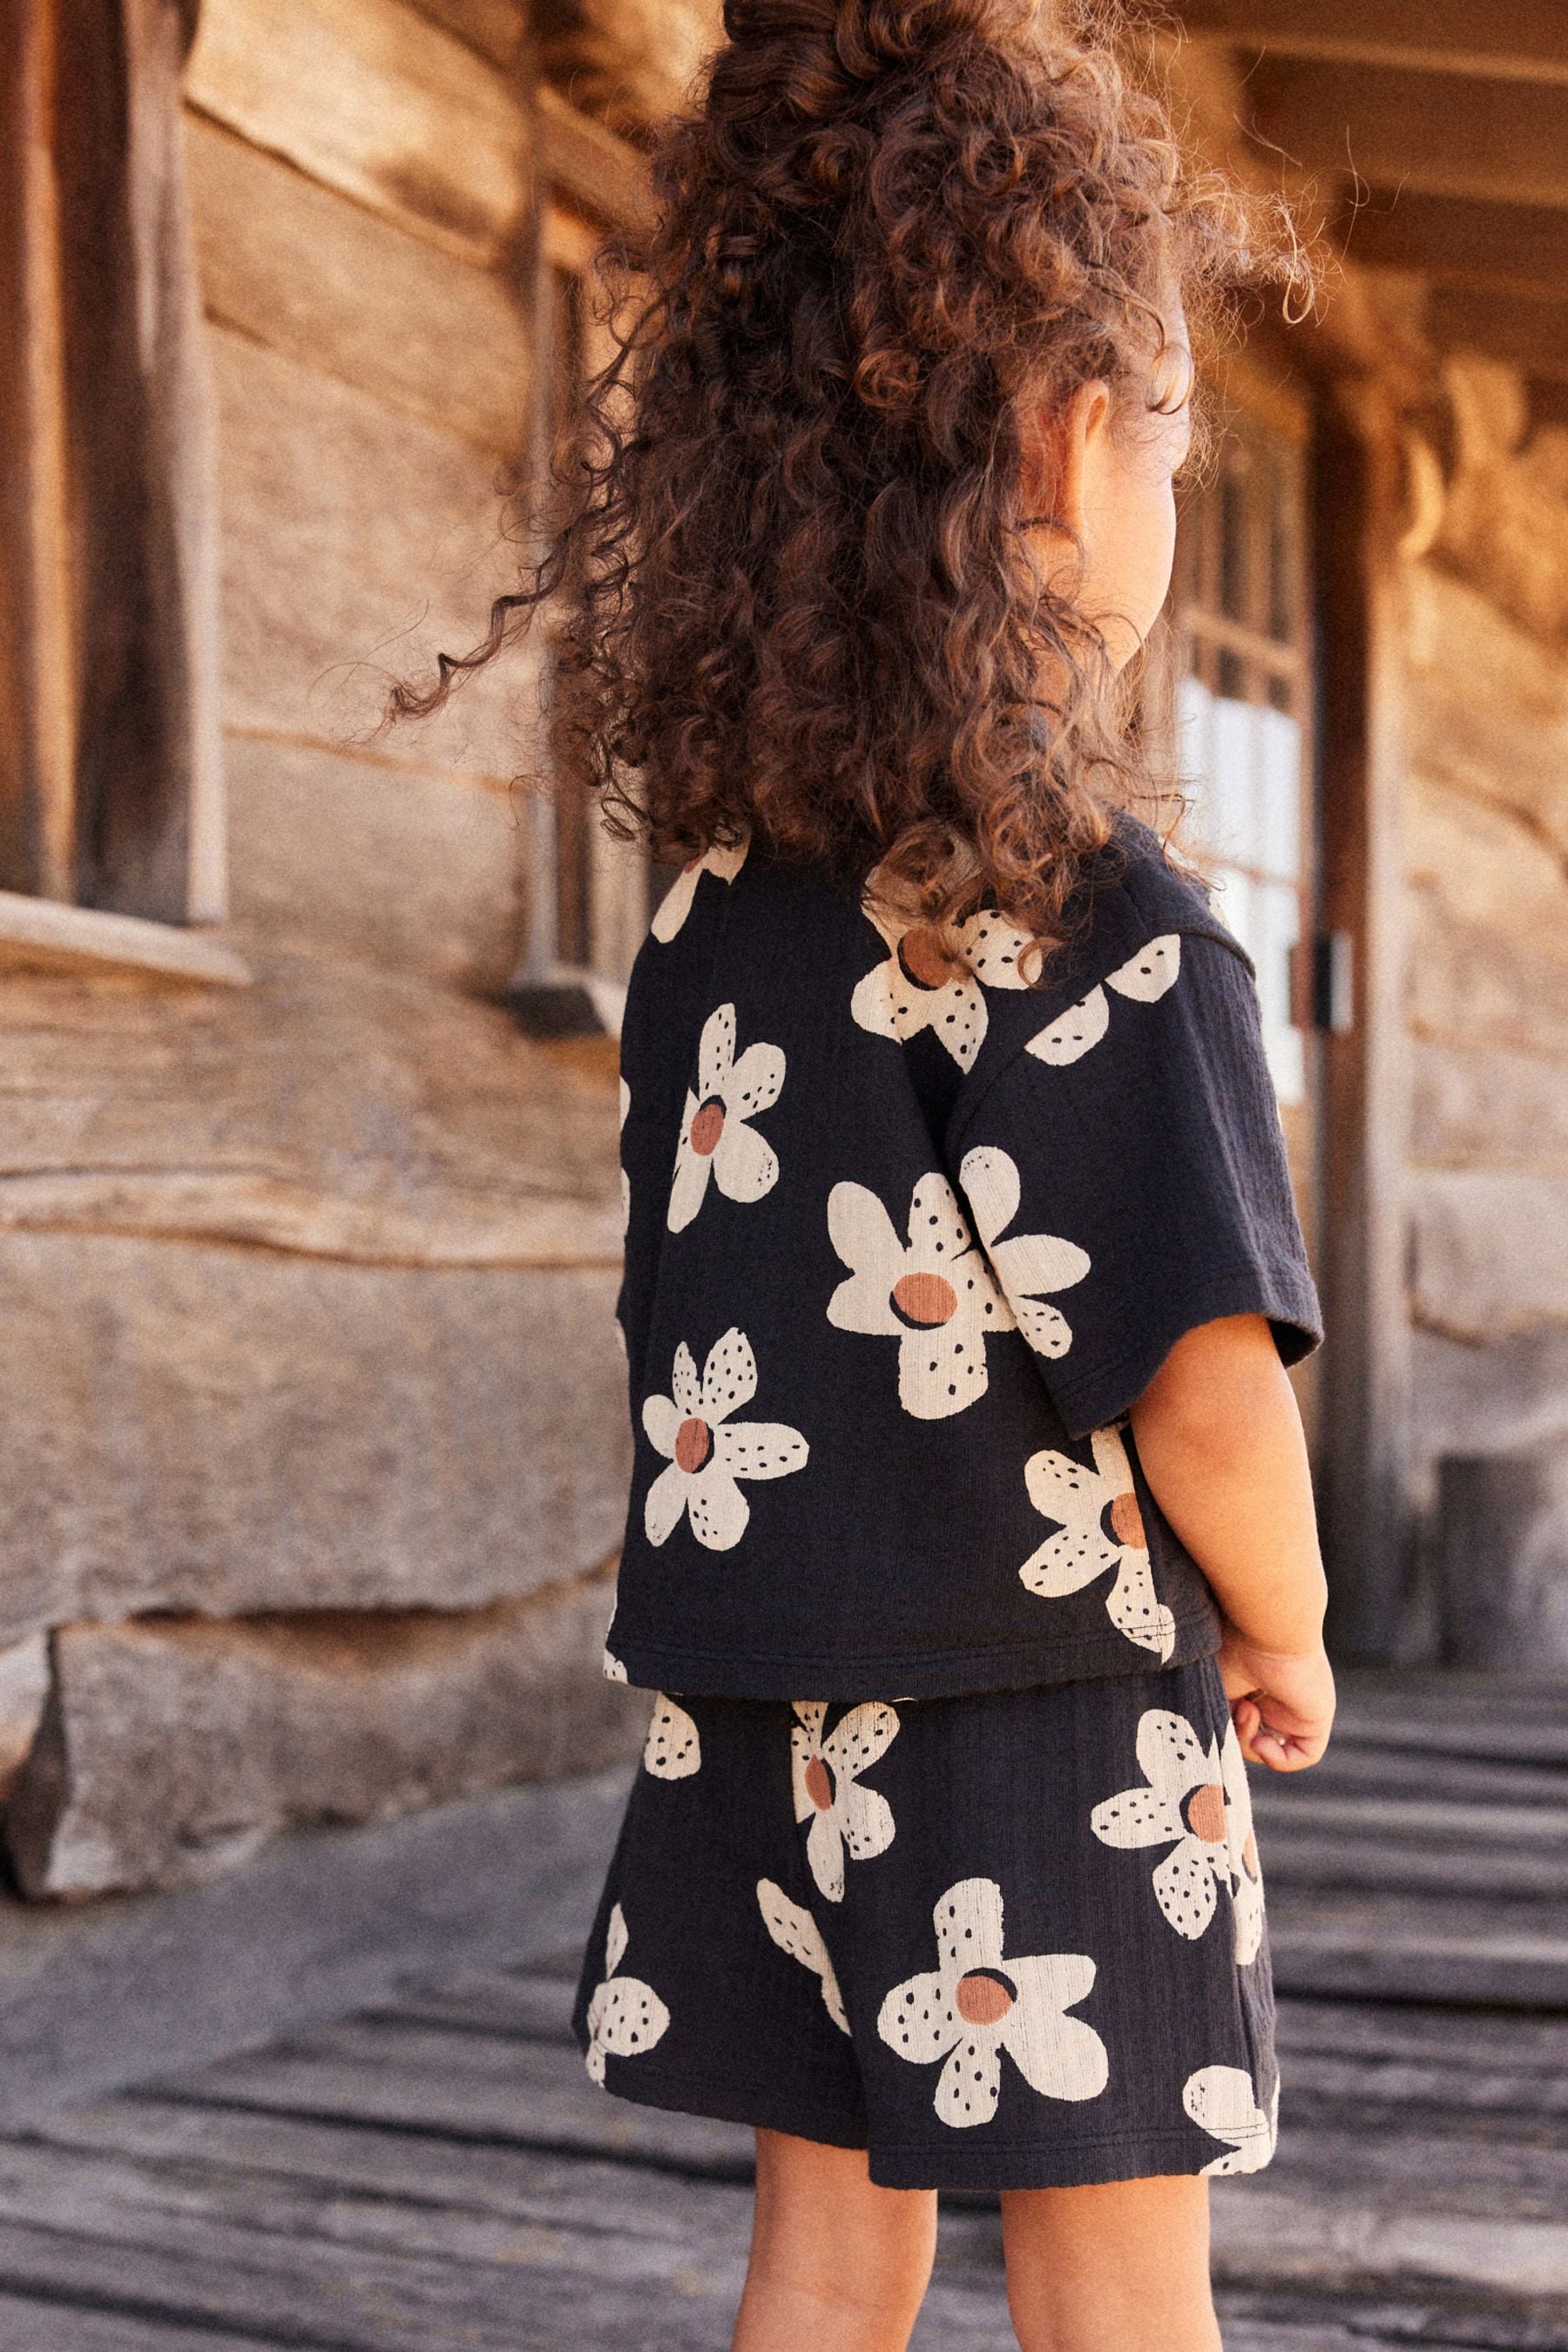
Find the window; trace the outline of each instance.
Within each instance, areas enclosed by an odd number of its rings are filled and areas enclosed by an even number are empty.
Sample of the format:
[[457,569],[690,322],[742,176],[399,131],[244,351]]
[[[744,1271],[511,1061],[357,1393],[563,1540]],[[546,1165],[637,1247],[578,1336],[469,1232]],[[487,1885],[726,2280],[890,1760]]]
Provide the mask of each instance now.
[[0,463],[9,493],[0,514],[0,889],[57,906],[6,912],[0,933],[33,951],[166,963],[167,947],[140,938],[152,925],[214,921],[224,914],[223,799],[218,768],[216,522],[205,349],[184,203],[178,19],[172,11],[128,10],[111,37],[108,10],[48,0],[21,0],[0,13]]
[[1268,1059],[1281,1105],[1300,1105],[1307,1095],[1306,1043],[1293,974],[1300,969],[1299,942],[1310,936],[1310,806],[1306,788],[1310,708],[1303,436],[1288,415],[1276,419],[1243,410],[1231,420],[1214,474],[1183,506],[1173,598],[1178,677],[1176,705],[1182,769],[1192,803],[1187,836],[1216,887],[1215,908],[1256,962]]
[[[618,1026],[624,988],[651,912],[652,879],[648,860],[638,845],[615,841],[604,829],[587,776],[573,764],[571,749],[548,723],[554,693],[552,615],[542,614],[543,666],[542,698],[546,719],[544,761],[551,790],[533,803],[530,948],[512,993],[524,1024],[541,1034]],[[549,461],[573,430],[585,381],[609,354],[608,331],[595,309],[600,295],[591,269],[600,234],[584,215],[558,199],[548,204],[543,219],[536,316],[541,391],[536,479],[544,480]]]

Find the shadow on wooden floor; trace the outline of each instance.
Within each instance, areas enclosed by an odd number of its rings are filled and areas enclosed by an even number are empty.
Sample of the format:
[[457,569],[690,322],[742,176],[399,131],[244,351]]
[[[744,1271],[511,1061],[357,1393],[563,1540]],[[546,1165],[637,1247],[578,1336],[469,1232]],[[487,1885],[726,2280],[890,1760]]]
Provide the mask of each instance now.
[[[748,2219],[749,2138],[735,2128],[617,2105],[592,2088],[565,2034],[568,1960],[553,1967],[486,1971],[0,2140],[0,2352],[722,2352],[742,2274]],[[1279,2156],[1265,2176],[1215,2182],[1215,2257],[1228,2352],[1387,2352],[1412,2346],[1568,2352],[1568,1692],[1559,1687],[1358,1680],[1331,1763],[1308,1780],[1259,1790],[1279,1979],[1285,2104]],[[1002,2352],[1008,2345],[995,2215],[967,2205],[944,2213],[938,2272],[915,2341],[919,2352]]]

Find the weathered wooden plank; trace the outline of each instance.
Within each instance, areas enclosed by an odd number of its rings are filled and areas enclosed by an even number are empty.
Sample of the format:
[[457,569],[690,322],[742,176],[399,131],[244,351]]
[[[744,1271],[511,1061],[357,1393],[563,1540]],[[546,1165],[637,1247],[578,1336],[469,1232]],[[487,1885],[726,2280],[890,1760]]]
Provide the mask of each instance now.
[[525,62],[529,47],[529,11],[524,0],[412,0],[417,11],[458,37],[510,75]]
[[244,1871],[208,1885],[165,1895],[49,1911],[0,1901],[0,2125],[9,2127],[124,2084],[183,2067],[388,1995],[398,1982],[585,1937],[625,1800],[623,1774],[509,1790],[384,1825],[295,1832],[266,1849]]
[[1265,56],[1247,83],[1255,120],[1263,136],[1313,170],[1356,171],[1377,186],[1405,185],[1421,191],[1551,205],[1568,204],[1568,93],[1559,87],[1477,76],[1458,83],[1448,76],[1376,65]]
[[510,801],[459,774],[427,772],[301,742],[237,734],[229,739],[230,822],[234,848],[234,914],[242,939],[275,954],[315,953],[498,996],[516,969],[524,929],[520,821]]
[[1468,0],[1389,0],[1372,19],[1355,0],[1182,0],[1177,13],[1188,32],[1281,55],[1362,64],[1389,64],[1458,74],[1481,74],[1568,83],[1568,54],[1556,0],[1493,0],[1480,12]]
[[[414,978],[302,960],[267,971],[252,990],[164,992],[10,979],[0,997],[0,1120],[7,1139],[0,1176],[0,1228],[195,1236],[362,1264],[458,1267],[545,1265],[616,1272],[621,1250],[614,1072],[564,1060],[523,1040],[505,1010]],[[63,1597],[54,1617],[82,1613]]]
[[601,1671],[614,1583],[602,1572],[477,1611],[342,1612],[321,1611],[223,1621],[188,1616],[57,1627],[52,1637],[53,1685],[41,1732],[12,1790],[5,1815],[5,1845],[22,1891],[35,1899],[198,1883],[234,1867],[286,1829],[315,1822],[384,1820],[513,1785],[629,1763],[640,1747],[647,1711]]
[[537,90],[540,170],[554,195],[576,206],[605,227],[637,227],[646,213],[649,195],[647,165],[637,148],[584,113],[545,82]]
[[633,131],[689,102],[697,69],[722,36],[715,0],[548,0],[538,15],[541,62],[552,79],[588,115],[599,118],[616,131]]
[[179,2323],[174,2327],[162,2316],[141,2317],[122,2311],[98,2309],[78,2303],[58,2304],[10,2294],[0,2287],[0,2352],[268,2352],[269,2345],[286,2352],[289,2344],[299,2345],[301,2339],[262,2336],[247,2326],[241,2333]]
[[400,1996],[394,2011],[367,2011],[362,2013],[372,2018],[395,2016],[405,2025],[423,2024],[449,2027],[457,2031],[557,2043],[566,2043],[574,1977],[544,1977],[497,1970],[433,1988],[416,1988]]
[[300,2039],[261,2055],[226,2060],[175,2085],[163,2084],[163,2094],[268,2112],[343,2121],[357,2117],[458,2140],[516,2148],[572,2149],[726,2181],[750,2179],[752,2136],[742,2126],[613,2100],[591,2084],[576,2049],[511,2042],[486,2050],[473,2035],[409,2035],[403,2048],[384,2031],[356,2022]]
[[529,120],[520,94],[471,47],[394,0],[208,0],[185,79],[190,101],[257,144],[464,257],[490,265],[508,253],[526,214]]
[[[388,410],[380,401],[226,329],[213,331],[219,397],[225,529],[224,621],[229,673],[225,719],[232,730],[331,743],[356,742],[387,761],[386,777],[419,766],[472,772],[506,783],[527,757],[528,665],[505,661],[462,690],[439,717],[375,739],[390,683],[399,675],[426,679],[438,649],[464,651],[482,631],[491,595],[516,578],[515,552],[501,538],[501,506],[493,458],[454,436]],[[237,886],[242,885],[247,845],[236,843]]]
[[1500,1905],[1406,1891],[1385,1896],[1276,1885],[1270,1894],[1270,1939],[1277,1984],[1298,1993],[1480,2003],[1532,2008],[1568,2007],[1568,1936],[1561,1903]]
[[1504,2216],[1410,2212],[1393,2198],[1382,2202],[1359,2190],[1338,2197],[1293,2186],[1216,2180],[1212,2203],[1212,2265],[1215,2279],[1256,2284],[1269,2279],[1310,2284],[1320,2291],[1414,2284],[1461,2284],[1519,2296],[1562,2296],[1568,2302],[1568,2229],[1557,2223],[1507,2220]]
[[[0,1541],[11,1567],[5,1600],[15,1636],[66,1617],[118,1618],[157,1608],[220,1614],[287,1607],[472,1607],[584,1571],[614,1550],[625,1524],[625,1374],[613,1331],[614,1272],[568,1269],[421,1271],[132,1236],[16,1233],[0,1235],[0,1365],[21,1398],[0,1432]],[[67,1401],[86,1379],[101,1402],[89,1419],[71,1412]],[[374,1416],[342,1412],[344,1396],[375,1396]],[[300,1486],[301,1430],[310,1429],[310,1488]],[[402,1475],[385,1474],[394,1449]]]
[[[1439,351],[1476,352],[1522,369],[1530,377],[1545,383],[1568,383],[1568,299],[1552,293],[1485,288],[1440,286],[1433,289],[1427,303],[1427,331]],[[1568,222],[1564,222],[1564,242],[1568,244]]]
[[203,289],[209,315],[289,358],[338,377],[390,406],[461,436],[503,459],[516,460],[524,444],[530,400],[531,343],[521,302],[504,274],[456,260],[193,112],[188,128],[190,184]]
[[1389,268],[1419,274],[1440,283],[1459,283],[1568,295],[1568,258],[1562,212],[1558,207],[1498,203],[1401,191],[1395,198],[1384,194],[1360,205],[1347,228],[1348,254],[1358,268]]
[[242,987],[253,978],[250,967],[223,941],[197,931],[176,929],[165,923],[8,892],[0,892],[0,972],[34,972],[74,977],[137,977],[154,986]]

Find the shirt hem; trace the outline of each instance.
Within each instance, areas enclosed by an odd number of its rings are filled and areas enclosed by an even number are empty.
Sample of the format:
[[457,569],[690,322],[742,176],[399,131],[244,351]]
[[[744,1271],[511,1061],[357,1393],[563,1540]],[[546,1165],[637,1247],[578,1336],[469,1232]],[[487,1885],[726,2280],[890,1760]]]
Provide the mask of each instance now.
[[848,1700],[937,1698],[1077,1681],[1167,1672],[1216,1654],[1222,1639],[1217,1612],[1210,1603],[1176,1619],[1173,1649],[1163,1659],[1117,1633],[1042,1644],[994,1644],[977,1649],[943,1651],[939,1658],[912,1658],[894,1654],[864,1658],[802,1654],[764,1658],[666,1648],[627,1641],[616,1627],[615,1652],[634,1687],[687,1695],[785,1700],[805,1696]]

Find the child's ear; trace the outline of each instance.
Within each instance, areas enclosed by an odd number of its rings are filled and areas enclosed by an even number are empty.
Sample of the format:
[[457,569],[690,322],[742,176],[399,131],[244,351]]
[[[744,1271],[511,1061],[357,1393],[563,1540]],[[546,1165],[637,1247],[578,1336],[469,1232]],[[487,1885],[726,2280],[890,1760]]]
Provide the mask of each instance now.
[[1021,407],[1025,515],[1043,524],[1048,521],[1081,542],[1089,499],[1089,483],[1110,430],[1112,399],[1110,386],[1100,378],[1079,384],[1064,404],[1053,404],[1044,393]]

